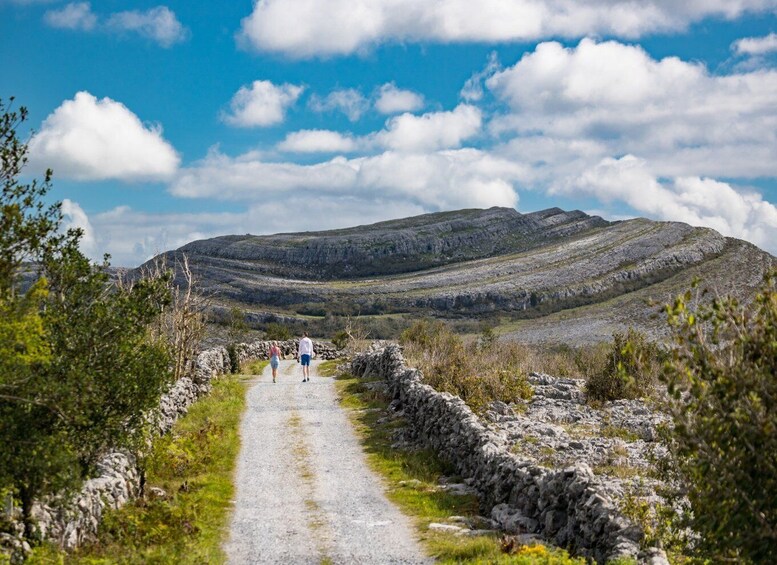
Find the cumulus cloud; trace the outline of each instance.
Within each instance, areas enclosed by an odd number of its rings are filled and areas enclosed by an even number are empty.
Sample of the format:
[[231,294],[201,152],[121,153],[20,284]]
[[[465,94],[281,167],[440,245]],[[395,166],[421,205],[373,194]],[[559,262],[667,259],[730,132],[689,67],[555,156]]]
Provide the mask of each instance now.
[[732,50],[736,53],[742,55],[763,55],[768,53],[777,52],[777,33],[770,33],[769,35],[761,37],[754,37],[742,38],[736,41],[732,45]]
[[357,143],[352,137],[346,136],[338,132],[327,130],[302,130],[287,134],[286,138],[277,147],[282,151],[304,153],[346,153],[354,151],[357,147]]
[[303,87],[289,84],[276,85],[266,80],[256,80],[249,86],[242,86],[230,101],[231,113],[223,116],[224,121],[232,125],[240,127],[264,127],[278,124],[284,121],[286,112],[296,101],[303,91]]
[[97,16],[92,12],[90,3],[86,2],[79,2],[77,3],[71,3],[58,10],[49,10],[44,15],[44,22],[51,27],[65,29],[89,31],[95,28],[97,24]]
[[415,115],[407,113],[388,119],[383,129],[363,136],[344,135],[338,132],[327,130],[304,130],[291,133],[276,147],[282,151],[299,152],[358,152],[367,153],[385,149],[406,153],[424,153],[444,149],[458,148],[467,140],[480,133],[482,124],[482,115],[479,109],[471,105],[461,104],[451,111],[430,112],[422,115]]
[[99,259],[95,255],[97,251],[97,243],[94,230],[87,215],[79,204],[69,199],[64,199],[61,204],[61,210],[63,217],[63,227],[65,230],[74,229],[80,229],[82,233],[80,244],[82,252],[89,257],[95,259]]
[[31,140],[29,145],[31,166],[41,169],[51,167],[57,176],[85,181],[115,179],[127,181],[168,180],[177,170],[180,159],[174,148],[163,138],[161,125],[144,125],[137,116],[124,105],[107,97],[99,100],[88,92],[78,92],[72,100],[66,100],[44,120],[39,132]]
[[164,47],[168,47],[186,40],[189,34],[188,29],[179,22],[174,12],[164,6],[160,6],[144,11],[135,10],[119,12],[111,15],[107,20],[105,25],[107,29],[122,32],[136,33],[153,41]]
[[777,71],[770,70],[712,76],[703,65],[670,57],[655,61],[642,48],[611,41],[599,43],[585,38],[577,47],[567,48],[555,42],[542,43],[512,66],[493,75],[485,84],[509,107],[509,112],[491,122],[492,132],[537,136],[560,140],[592,140],[607,146],[609,155],[631,153],[649,160],[657,174],[742,177],[773,176],[777,173],[777,160],[761,158],[777,149]]
[[702,0],[678,3],[673,0],[592,0],[585,2],[574,0],[442,0],[435,2],[420,2],[413,0],[325,0],[314,2],[307,0],[260,0],[255,3],[252,13],[242,21],[239,39],[244,47],[262,51],[278,52],[294,57],[332,56],[362,52],[373,46],[387,42],[493,42],[526,41],[558,36],[572,38],[590,35],[605,35],[633,38],[656,32],[682,29],[691,23],[710,17],[734,19],[746,12],[766,12],[777,8],[776,0]]
[[429,211],[468,207],[515,206],[519,198],[513,185],[527,174],[526,168],[512,161],[501,159],[476,149],[460,149],[412,154],[389,151],[372,156],[349,159],[341,157],[309,165],[286,162],[268,162],[253,152],[232,158],[213,150],[206,158],[190,167],[183,169],[171,186],[171,192],[177,196],[193,198],[213,198],[251,202],[263,200],[274,195],[305,194],[314,200],[345,197],[356,194],[363,198],[412,203]]
[[692,225],[710,227],[725,235],[748,240],[773,252],[777,251],[777,207],[766,201],[757,192],[737,190],[729,184],[708,178],[694,177],[677,177],[668,182],[661,182],[650,169],[647,162],[632,155],[627,155],[619,159],[607,158],[564,185],[556,188],[554,192],[581,193],[596,197],[605,202],[616,200],[626,203],[633,209],[647,214],[654,219],[686,222]]
[[189,35],[189,31],[177,18],[174,12],[164,6],[158,6],[145,11],[134,10],[115,13],[102,18],[92,11],[90,3],[86,2],[69,3],[61,9],[47,11],[44,15],[44,22],[51,27],[84,31],[100,31],[116,34],[136,34],[155,42],[166,48],[186,40]]
[[496,51],[489,54],[487,65],[484,69],[472,75],[466,82],[460,93],[461,98],[469,102],[476,102],[481,100],[484,94],[483,87],[483,82],[495,74],[501,68]]
[[418,116],[408,113],[389,119],[385,130],[377,134],[376,138],[379,144],[390,149],[401,151],[427,151],[445,148],[452,148],[459,147],[463,141],[473,137],[480,132],[482,124],[482,113],[476,106],[461,104],[452,111],[442,112],[431,112]]
[[375,106],[376,110],[383,114],[393,114],[403,112],[410,112],[418,110],[422,108],[424,104],[423,96],[413,91],[400,89],[392,82],[382,85],[378,91]]
[[364,113],[370,108],[370,102],[362,93],[355,89],[339,89],[333,91],[324,98],[314,94],[309,101],[309,106],[313,111],[318,112],[338,111],[346,115],[350,121],[354,122],[359,120]]

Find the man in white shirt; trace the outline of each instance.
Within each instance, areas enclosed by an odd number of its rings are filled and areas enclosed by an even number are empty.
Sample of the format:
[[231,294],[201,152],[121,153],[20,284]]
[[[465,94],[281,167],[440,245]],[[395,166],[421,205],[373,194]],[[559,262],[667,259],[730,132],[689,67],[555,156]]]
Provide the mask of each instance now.
[[311,379],[309,377],[310,367],[310,360],[314,354],[312,341],[308,336],[306,331],[299,343],[297,357],[302,366],[303,372],[303,382],[307,382]]

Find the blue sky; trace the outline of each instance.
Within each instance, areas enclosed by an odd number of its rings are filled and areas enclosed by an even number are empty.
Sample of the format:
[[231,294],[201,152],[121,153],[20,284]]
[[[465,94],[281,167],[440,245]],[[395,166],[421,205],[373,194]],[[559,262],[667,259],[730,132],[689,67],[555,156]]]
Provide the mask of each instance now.
[[95,258],[111,252],[114,264],[132,266],[159,252],[199,238],[232,233],[264,233],[333,228],[434,211],[500,205],[526,212],[553,206],[582,209],[612,219],[640,216],[707,226],[777,252],[777,0],[620,1],[524,0],[271,0],[231,2],[70,2],[55,0],[0,0],[0,43],[4,71],[0,76],[0,98],[13,96],[30,110],[30,176],[52,167],[55,175],[53,198],[62,201],[67,223],[85,229],[84,250]]

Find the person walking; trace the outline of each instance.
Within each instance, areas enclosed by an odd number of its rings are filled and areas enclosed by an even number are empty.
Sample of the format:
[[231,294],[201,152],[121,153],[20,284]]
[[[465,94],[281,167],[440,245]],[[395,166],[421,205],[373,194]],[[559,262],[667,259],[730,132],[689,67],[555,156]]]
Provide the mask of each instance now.
[[312,340],[308,336],[307,332],[303,332],[303,337],[299,342],[297,357],[302,366],[303,372],[303,382],[308,382],[310,379],[309,375],[310,371],[310,361],[314,353]]
[[269,349],[270,363],[272,371],[272,375],[273,383],[276,383],[277,370],[279,366],[279,362],[281,353],[276,341],[272,341]]

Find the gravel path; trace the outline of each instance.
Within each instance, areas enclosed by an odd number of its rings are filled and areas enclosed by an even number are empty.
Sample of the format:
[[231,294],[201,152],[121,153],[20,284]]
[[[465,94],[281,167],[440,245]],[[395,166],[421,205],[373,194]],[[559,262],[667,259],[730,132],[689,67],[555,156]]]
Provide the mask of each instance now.
[[281,361],[278,382],[273,385],[269,366],[248,391],[246,412],[241,425],[242,446],[237,469],[235,506],[226,550],[231,564],[264,563],[408,564],[429,562],[416,542],[412,525],[385,497],[379,480],[367,467],[362,450],[343,410],[338,406],[333,379],[317,377],[317,362],[313,362],[311,382],[302,383],[301,367],[294,361]]

